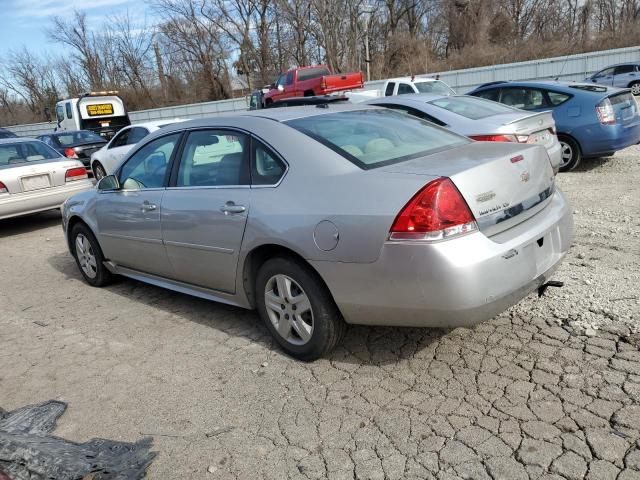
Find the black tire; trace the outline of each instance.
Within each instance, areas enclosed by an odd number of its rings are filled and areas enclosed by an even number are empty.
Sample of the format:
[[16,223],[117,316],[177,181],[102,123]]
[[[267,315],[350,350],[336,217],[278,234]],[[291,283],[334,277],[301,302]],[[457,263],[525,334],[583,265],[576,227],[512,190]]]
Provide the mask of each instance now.
[[[89,228],[84,223],[78,223],[72,227],[70,239],[71,250],[81,274],[87,283],[95,287],[102,287],[109,284],[113,280],[113,276],[103,264],[104,258],[100,247],[95,237]],[[86,250],[95,259],[95,273],[92,277],[83,266],[83,261],[77,243],[80,236],[87,240],[90,248]]]
[[95,161],[97,162],[94,162],[93,167],[94,178],[98,181],[105,176],[106,176],[106,171],[99,161]]
[[[256,278],[256,301],[259,314],[265,324],[277,342],[287,353],[296,358],[305,361],[311,361],[322,357],[332,350],[341,339],[346,329],[346,325],[328,289],[316,273],[307,266],[293,259],[285,257],[276,257],[266,261],[259,269]],[[302,337],[297,335],[298,328],[293,326],[298,320],[289,320],[285,313],[296,306],[282,304],[282,312],[266,308],[267,284],[271,286],[277,276],[284,276],[293,281],[291,288],[300,287],[301,293],[308,298],[310,306],[309,312],[312,320],[312,329],[309,339],[305,342]],[[290,340],[283,337],[276,327],[272,318],[279,317],[278,323],[285,320],[286,315],[291,335]],[[296,335],[299,339],[296,344]]]
[[629,88],[632,90],[632,94],[636,96],[639,96],[640,94],[640,81],[634,81],[636,82],[632,82],[629,84]]
[[315,95],[313,91],[311,90],[309,90],[304,92],[304,97],[310,97]]
[[558,140],[561,145],[561,159],[560,172],[567,172],[576,168],[581,163],[582,156],[579,144],[572,138],[564,135],[558,135]]

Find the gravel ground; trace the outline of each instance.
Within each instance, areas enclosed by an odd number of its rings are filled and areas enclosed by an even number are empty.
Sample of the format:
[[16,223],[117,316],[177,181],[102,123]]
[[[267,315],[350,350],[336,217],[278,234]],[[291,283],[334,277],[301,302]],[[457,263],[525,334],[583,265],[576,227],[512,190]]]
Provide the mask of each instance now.
[[633,147],[610,158],[584,162],[576,172],[559,175],[559,183],[574,204],[576,225],[576,242],[555,278],[565,282],[564,289],[550,289],[541,300],[533,295],[501,315],[472,329],[435,330],[352,327],[343,344],[330,358],[304,365],[281,354],[254,313],[196,299],[125,279],[103,290],[85,286],[64,244],[57,212],[0,223],[0,406],[9,409],[54,398],[70,403],[55,433],[70,440],[85,441],[93,437],[130,441],[152,435],[158,456],[149,471],[150,478],[252,479],[257,478],[405,479],[410,478],[536,479],[640,479],[640,147]]

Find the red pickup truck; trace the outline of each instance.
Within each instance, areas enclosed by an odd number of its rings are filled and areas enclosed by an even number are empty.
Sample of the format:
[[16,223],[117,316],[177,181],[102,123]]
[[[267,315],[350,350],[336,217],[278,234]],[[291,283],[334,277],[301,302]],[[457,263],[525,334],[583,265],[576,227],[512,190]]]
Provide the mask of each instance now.
[[275,101],[293,97],[312,96],[323,95],[335,92],[348,90],[362,88],[364,84],[363,76],[361,72],[354,72],[342,74],[332,74],[328,67],[324,65],[301,67],[289,70],[287,73],[281,75],[276,82],[263,97],[263,101],[265,106]]

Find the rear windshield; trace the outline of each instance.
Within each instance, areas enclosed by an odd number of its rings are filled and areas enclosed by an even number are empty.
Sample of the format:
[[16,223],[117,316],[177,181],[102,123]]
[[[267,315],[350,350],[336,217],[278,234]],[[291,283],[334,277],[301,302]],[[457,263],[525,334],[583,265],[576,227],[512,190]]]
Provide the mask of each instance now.
[[419,93],[434,93],[448,95],[456,94],[450,87],[443,82],[439,81],[426,81],[424,82],[414,82],[414,85]]
[[285,123],[324,144],[361,168],[366,169],[374,168],[415,158],[469,143],[469,139],[450,132],[421,119],[388,109],[369,109],[365,110],[346,111],[291,120]]
[[631,92],[625,92],[613,95],[609,97],[609,100],[614,107],[619,105],[623,107],[635,106],[635,100]]
[[27,162],[59,158],[60,154],[40,141],[8,143],[0,144],[0,166],[25,163]]
[[301,81],[321,77],[326,75],[330,75],[330,71],[325,67],[316,67],[310,68],[302,69],[298,71],[298,80]]
[[426,103],[430,104],[470,119],[475,120],[486,118],[498,114],[513,113],[518,111],[511,107],[495,102],[479,98],[462,96],[437,99]]
[[66,147],[89,143],[106,142],[104,138],[92,132],[86,131],[75,131],[62,134],[56,135],[55,136],[60,145]]

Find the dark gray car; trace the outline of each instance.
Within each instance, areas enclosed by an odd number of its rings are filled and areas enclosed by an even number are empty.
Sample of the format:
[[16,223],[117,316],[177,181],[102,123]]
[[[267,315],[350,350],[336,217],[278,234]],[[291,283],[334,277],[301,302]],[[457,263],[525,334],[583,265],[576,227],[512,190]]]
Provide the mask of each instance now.
[[247,308],[256,308],[274,337],[287,352],[303,359],[318,358],[338,343],[346,323],[407,326],[467,326],[496,315],[545,282],[555,270],[571,244],[573,226],[569,205],[555,185],[553,172],[545,150],[540,146],[472,141],[420,119],[386,109],[363,106],[335,105],[265,110],[174,124],[149,135],[130,152],[114,175],[103,178],[94,191],[72,197],[63,207],[63,224],[70,248],[88,284],[104,286],[115,273],[189,294]]

